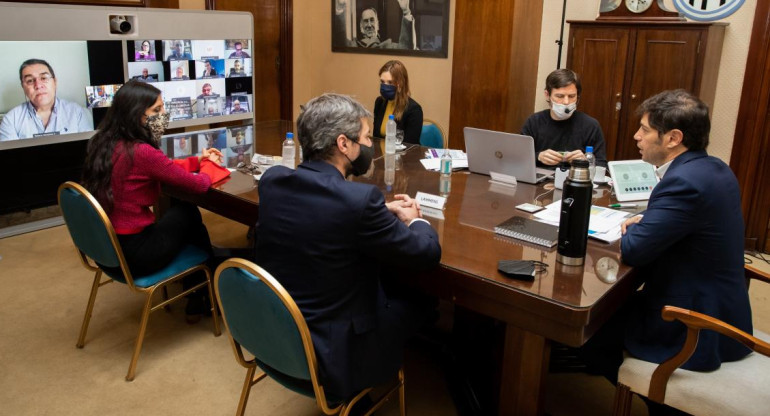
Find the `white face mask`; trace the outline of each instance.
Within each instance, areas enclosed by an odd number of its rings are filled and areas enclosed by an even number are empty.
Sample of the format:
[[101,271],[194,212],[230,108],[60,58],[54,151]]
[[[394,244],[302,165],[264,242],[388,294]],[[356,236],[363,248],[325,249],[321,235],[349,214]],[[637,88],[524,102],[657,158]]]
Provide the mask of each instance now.
[[552,114],[556,120],[565,120],[571,117],[574,113],[577,106],[577,102],[566,105],[564,104],[555,103],[551,102],[551,106]]

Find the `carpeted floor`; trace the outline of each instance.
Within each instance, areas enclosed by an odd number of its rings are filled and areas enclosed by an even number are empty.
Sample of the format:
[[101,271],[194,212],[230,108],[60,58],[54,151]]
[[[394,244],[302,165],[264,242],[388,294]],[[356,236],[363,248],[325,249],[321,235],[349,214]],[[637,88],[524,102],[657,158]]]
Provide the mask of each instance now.
[[[152,314],[134,382],[124,381],[136,335],[142,299],[119,284],[109,284],[100,289],[84,349],[74,348],[93,277],[79,263],[65,227],[61,226],[0,240],[0,415],[234,415],[245,371],[236,362],[226,336],[214,337],[210,317],[192,326],[185,323],[182,304],[173,306],[170,313],[160,311]],[[545,413],[552,415],[609,415],[615,388],[601,378],[574,373],[549,375]],[[408,412],[413,415],[454,415],[458,413],[448,392],[443,371],[434,354],[424,348],[411,348],[406,353],[407,394]],[[246,415],[321,415],[312,400],[288,391],[268,378],[253,388]],[[207,213],[205,217],[215,245],[236,246],[244,244],[247,228]],[[752,290],[756,315],[770,316],[766,306],[769,290],[760,292],[761,285],[753,285]],[[397,407],[391,402],[378,415],[397,415]],[[636,400],[633,414],[646,415],[644,405]]]

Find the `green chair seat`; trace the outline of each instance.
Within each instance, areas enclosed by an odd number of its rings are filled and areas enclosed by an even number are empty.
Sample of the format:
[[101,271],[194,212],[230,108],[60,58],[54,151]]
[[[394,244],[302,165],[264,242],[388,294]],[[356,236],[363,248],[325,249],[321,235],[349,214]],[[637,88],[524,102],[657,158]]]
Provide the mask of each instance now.
[[[168,278],[183,272],[188,269],[203,264],[208,260],[209,256],[207,252],[193,245],[188,245],[165,267],[149,275],[137,276],[132,277],[135,286],[141,288],[147,288],[157,284]],[[126,281],[120,268],[111,268],[103,267],[105,273],[114,280],[125,284]]]

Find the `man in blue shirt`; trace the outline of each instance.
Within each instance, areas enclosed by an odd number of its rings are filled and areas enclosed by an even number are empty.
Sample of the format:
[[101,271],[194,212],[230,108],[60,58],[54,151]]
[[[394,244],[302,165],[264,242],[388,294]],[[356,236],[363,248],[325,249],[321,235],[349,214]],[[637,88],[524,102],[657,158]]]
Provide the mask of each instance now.
[[168,56],[167,60],[193,60],[192,56],[187,52],[185,50],[184,44],[182,40],[177,40],[172,42],[171,49],[172,53]]
[[0,141],[23,139],[31,138],[40,135],[48,135],[73,133],[93,130],[93,122],[86,110],[81,106],[55,96],[57,83],[54,71],[46,61],[38,59],[30,59],[22,63],[19,71],[21,84],[28,101],[21,104],[9,111],[3,118],[0,128]]

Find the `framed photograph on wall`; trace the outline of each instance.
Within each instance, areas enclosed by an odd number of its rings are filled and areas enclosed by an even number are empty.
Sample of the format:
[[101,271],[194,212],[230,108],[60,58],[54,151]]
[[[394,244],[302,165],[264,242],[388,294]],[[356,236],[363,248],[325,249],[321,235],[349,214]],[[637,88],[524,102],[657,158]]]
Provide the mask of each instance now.
[[443,58],[448,56],[449,0],[331,0],[332,14],[332,51],[335,52],[417,56]]

